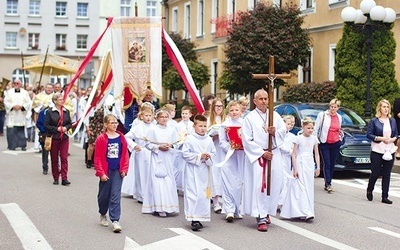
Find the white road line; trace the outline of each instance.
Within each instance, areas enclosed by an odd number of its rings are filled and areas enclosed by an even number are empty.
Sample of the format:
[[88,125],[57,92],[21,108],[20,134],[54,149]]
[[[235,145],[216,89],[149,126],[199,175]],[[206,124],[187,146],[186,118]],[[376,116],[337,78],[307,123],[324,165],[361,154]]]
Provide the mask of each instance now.
[[313,232],[307,230],[289,223],[278,219],[277,219],[273,221],[273,224],[295,233],[312,240],[331,247],[337,249],[348,250],[350,250],[357,249],[350,246],[334,240],[328,238]]
[[7,204],[0,204],[0,209],[4,214],[7,218],[10,223],[16,234],[20,240],[24,249],[36,250],[51,250],[52,248],[48,243],[43,236],[34,225],[25,212],[15,203],[9,203]]
[[395,237],[400,238],[400,234],[398,233],[393,232],[382,228],[376,227],[368,227],[369,229],[374,230],[378,232],[379,232]]
[[[339,180],[332,180],[333,183],[348,186],[364,190],[366,190],[367,186],[367,181],[365,185],[361,184],[352,183],[347,181]],[[400,198],[400,194],[398,193],[390,192],[389,196],[394,197]],[[375,193],[379,191],[377,190],[376,190]]]

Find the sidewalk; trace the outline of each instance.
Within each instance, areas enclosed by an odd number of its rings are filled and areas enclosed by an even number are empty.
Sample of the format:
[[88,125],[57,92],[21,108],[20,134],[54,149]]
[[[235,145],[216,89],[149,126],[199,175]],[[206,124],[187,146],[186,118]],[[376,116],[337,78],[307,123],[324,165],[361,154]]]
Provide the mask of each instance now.
[[400,160],[396,160],[396,158],[394,164],[392,171],[392,172],[399,173],[400,173]]

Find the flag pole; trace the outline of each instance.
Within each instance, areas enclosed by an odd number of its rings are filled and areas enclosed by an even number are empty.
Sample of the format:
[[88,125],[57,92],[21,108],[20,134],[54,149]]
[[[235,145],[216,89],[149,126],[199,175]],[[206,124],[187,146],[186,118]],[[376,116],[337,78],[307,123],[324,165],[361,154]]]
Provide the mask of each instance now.
[[39,81],[39,87],[41,86],[41,82],[45,66],[47,58],[49,47],[49,46],[48,44],[46,51],[42,67],[40,76]]

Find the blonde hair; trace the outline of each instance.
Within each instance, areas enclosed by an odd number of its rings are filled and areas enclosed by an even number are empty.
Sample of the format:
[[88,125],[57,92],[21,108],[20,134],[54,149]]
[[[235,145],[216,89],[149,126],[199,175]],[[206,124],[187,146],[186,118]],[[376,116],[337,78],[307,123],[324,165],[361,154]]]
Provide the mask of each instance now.
[[246,96],[242,96],[238,99],[238,103],[241,105],[243,105],[247,106],[249,104],[249,100],[248,99]]
[[54,104],[56,100],[60,98],[63,98],[63,94],[61,93],[54,93],[52,99],[52,100]]
[[302,127],[303,126],[310,124],[315,125],[315,121],[310,117],[305,117],[305,118],[301,120]]
[[339,108],[341,104],[341,101],[335,98],[336,99],[332,99],[329,104],[331,104],[329,105],[336,104]]
[[239,101],[238,101],[233,100],[229,102],[227,106],[227,110],[228,110],[233,106],[240,106],[240,105]]
[[295,117],[292,115],[286,115],[282,118],[284,122],[285,122],[292,119],[295,120]]
[[376,108],[376,115],[374,115],[378,118],[379,118],[383,115],[382,114],[380,110],[382,106],[384,103],[388,105],[389,110],[388,114],[388,118],[391,118],[391,105],[389,101],[385,99],[382,99],[382,100],[378,102],[378,104]]
[[[224,103],[222,99],[220,98],[214,98],[210,108],[209,125],[210,126],[215,125],[216,123],[216,119],[217,115],[215,111],[215,107],[217,102],[221,102],[223,107],[224,107]],[[221,119],[221,123],[225,121],[226,117],[224,110],[223,109],[220,115]]]
[[152,121],[154,118],[154,109],[153,107],[145,106],[141,108],[137,116],[139,120],[143,120],[143,117],[142,119],[143,114],[148,112],[152,114],[152,119],[153,117]]
[[117,122],[117,118],[112,114],[108,114],[104,117],[103,121],[105,125],[106,124],[110,122],[112,120],[116,120]]
[[181,112],[187,110],[191,113],[192,113],[192,109],[189,105],[185,105],[181,108]]
[[165,104],[163,107],[163,109],[167,110],[168,112],[175,111],[176,107],[174,104]]
[[168,115],[169,118],[169,113],[165,108],[161,108],[163,109],[159,109],[156,114],[156,119],[157,119],[163,114],[164,114]]

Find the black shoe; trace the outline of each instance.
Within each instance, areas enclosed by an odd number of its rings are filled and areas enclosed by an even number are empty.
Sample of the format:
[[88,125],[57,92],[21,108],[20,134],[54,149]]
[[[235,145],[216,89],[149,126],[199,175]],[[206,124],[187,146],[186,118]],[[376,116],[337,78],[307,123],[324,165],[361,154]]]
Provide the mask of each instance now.
[[393,202],[387,198],[382,198],[382,203],[388,204],[392,204]]
[[47,175],[48,173],[48,169],[47,168],[43,168],[43,173],[42,171],[43,175]]
[[202,228],[202,224],[201,226],[200,222],[196,221],[192,221],[191,228],[193,231],[197,231]]
[[54,180],[53,183],[53,185],[58,185],[59,183],[59,181],[58,180]]
[[20,150],[25,151],[27,150],[26,147],[24,147]]
[[72,183],[67,180],[62,180],[62,185],[66,186],[64,185],[69,185]]
[[93,165],[92,166],[92,161],[90,160],[88,160],[86,166],[89,170]]
[[372,192],[367,191],[367,194],[366,195],[368,200],[371,201],[373,200],[373,196]]

